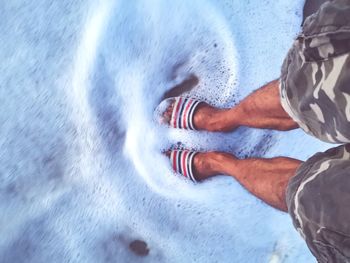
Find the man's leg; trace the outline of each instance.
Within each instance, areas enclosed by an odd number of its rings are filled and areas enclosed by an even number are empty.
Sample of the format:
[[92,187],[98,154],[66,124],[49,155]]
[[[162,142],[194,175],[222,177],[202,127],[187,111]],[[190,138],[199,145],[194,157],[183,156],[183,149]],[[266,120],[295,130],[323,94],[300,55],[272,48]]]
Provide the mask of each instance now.
[[[244,99],[237,105],[230,109],[219,109],[211,106],[205,103],[200,104],[194,114],[194,125],[198,130],[217,131],[230,131],[235,129],[240,126],[246,126],[255,128],[259,128],[281,130],[289,130],[298,128],[297,123],[293,121],[281,106],[279,90],[279,80],[274,80],[254,92]],[[165,115],[169,120],[172,110],[172,105],[165,113]]]
[[282,211],[287,211],[286,198],[286,190],[289,179],[295,175],[297,169],[303,163],[300,161],[295,159],[284,157],[280,157],[268,159],[256,158],[242,159],[244,160],[238,159],[232,155],[220,152],[210,152],[206,153],[198,153],[194,158],[194,171],[196,180],[202,180],[219,174],[223,174],[231,176],[237,180],[250,192],[268,204]]

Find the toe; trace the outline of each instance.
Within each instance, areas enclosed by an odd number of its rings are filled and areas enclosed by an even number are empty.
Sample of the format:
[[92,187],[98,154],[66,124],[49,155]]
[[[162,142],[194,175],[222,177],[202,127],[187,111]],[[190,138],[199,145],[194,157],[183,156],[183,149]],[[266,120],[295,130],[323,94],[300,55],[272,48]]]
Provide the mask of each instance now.
[[170,124],[172,114],[174,105],[174,102],[170,104],[168,108],[167,108],[163,114],[163,122],[167,124]]
[[171,154],[171,150],[166,150],[168,151],[164,151],[163,154],[169,158],[170,158]]

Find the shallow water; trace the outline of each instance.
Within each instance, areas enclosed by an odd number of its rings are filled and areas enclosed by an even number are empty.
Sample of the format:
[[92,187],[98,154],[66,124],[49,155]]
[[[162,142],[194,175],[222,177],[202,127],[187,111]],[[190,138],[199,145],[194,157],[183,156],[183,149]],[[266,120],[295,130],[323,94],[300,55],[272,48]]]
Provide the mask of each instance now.
[[1,33],[0,120],[1,125],[0,150],[0,262],[312,262],[313,258],[294,228],[288,215],[276,211],[250,195],[232,178],[220,176],[195,185],[172,173],[169,163],[161,154],[162,150],[179,143],[184,147],[199,150],[224,150],[242,157],[256,156],[267,157],[284,155],[304,160],[314,153],[331,147],[298,131],[276,132],[241,128],[230,134],[214,134],[173,130],[158,126],[153,120],[153,111],[164,96],[185,91],[216,106],[227,107],[234,105],[250,92],[278,76],[283,59],[301,25],[302,1],[210,1],[198,0],[156,1],[88,1],[33,1],[2,1],[0,8]]

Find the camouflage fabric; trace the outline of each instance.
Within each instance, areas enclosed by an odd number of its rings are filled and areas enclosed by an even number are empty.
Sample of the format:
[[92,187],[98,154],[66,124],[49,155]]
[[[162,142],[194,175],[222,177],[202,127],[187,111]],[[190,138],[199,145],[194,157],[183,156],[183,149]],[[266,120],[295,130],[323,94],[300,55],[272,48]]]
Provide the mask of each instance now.
[[346,144],[329,150],[323,153],[316,154],[299,167],[295,176],[291,178],[287,190],[287,199],[288,210],[292,218],[295,227],[305,240],[309,248],[319,262],[350,262],[350,190],[350,144]]
[[[284,109],[299,125],[306,132],[324,141],[334,143],[350,143],[350,4],[350,0],[335,0],[324,3],[316,13],[310,16],[304,21],[302,32],[295,40],[283,64],[280,85],[281,102]],[[288,211],[292,218],[294,225],[306,242],[311,251],[319,262],[350,262],[350,144],[346,144],[315,155],[302,164],[297,171],[295,176],[291,178],[288,184],[286,198],[288,207]]]
[[318,12],[308,17],[304,22],[302,32],[296,39],[283,64],[280,82],[280,90],[282,106],[286,111],[299,125],[304,131],[324,141],[334,143],[350,143],[350,54],[350,0],[335,0],[324,3],[320,8]]

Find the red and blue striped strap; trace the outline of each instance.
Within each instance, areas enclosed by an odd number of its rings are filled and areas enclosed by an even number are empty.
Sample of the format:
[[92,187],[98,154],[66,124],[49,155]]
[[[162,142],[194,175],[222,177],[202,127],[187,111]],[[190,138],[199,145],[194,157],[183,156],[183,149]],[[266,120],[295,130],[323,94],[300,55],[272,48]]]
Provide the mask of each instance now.
[[201,102],[191,98],[180,97],[176,97],[174,102],[170,125],[174,127],[174,128],[187,129],[195,130],[193,119],[195,110],[197,107]]
[[190,151],[186,150],[172,150],[170,156],[170,160],[174,171],[186,177],[195,182],[197,182],[194,176],[193,169],[193,159],[197,152]]

